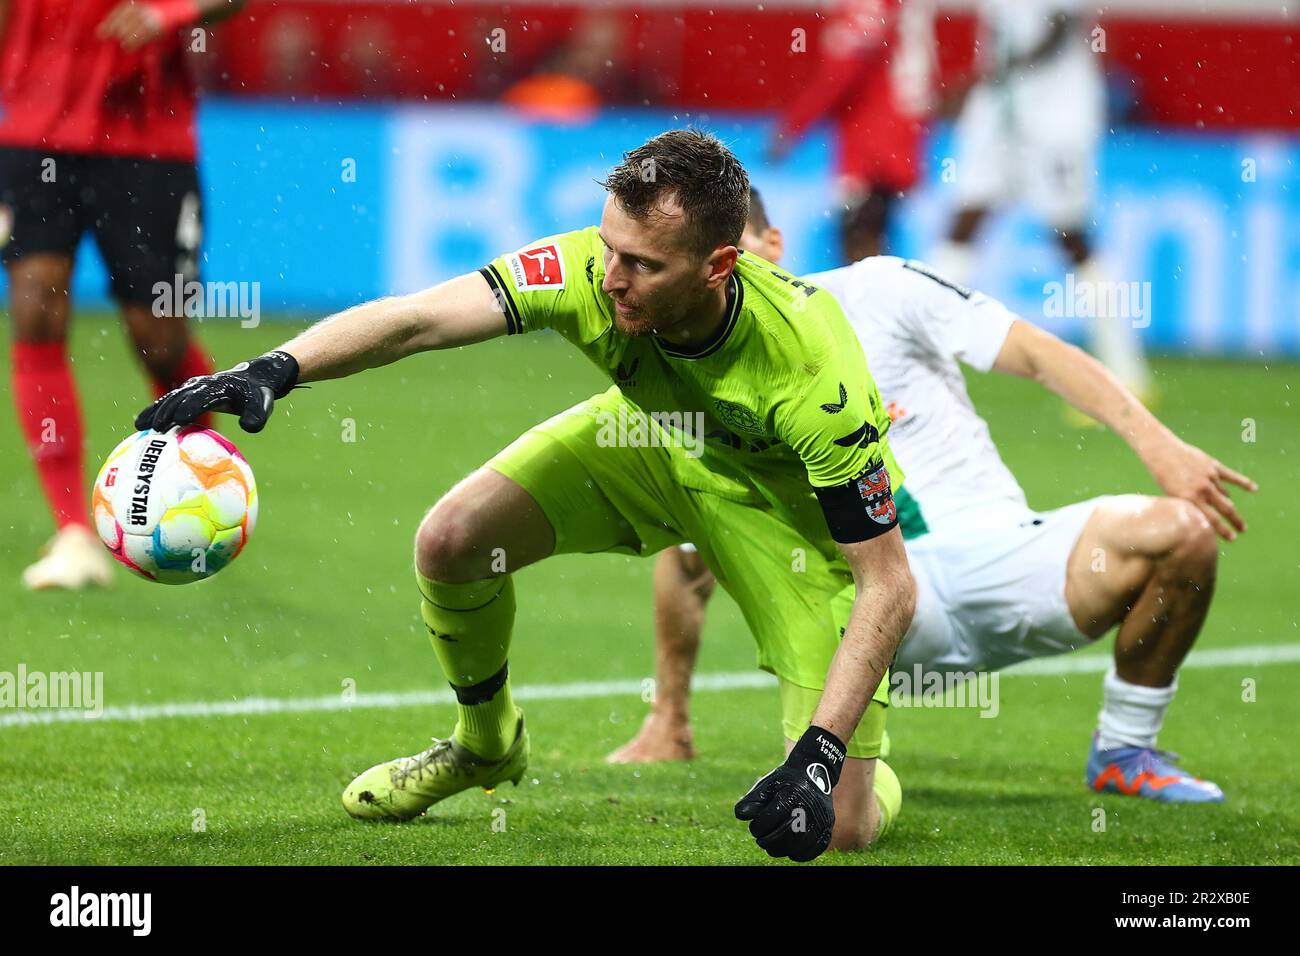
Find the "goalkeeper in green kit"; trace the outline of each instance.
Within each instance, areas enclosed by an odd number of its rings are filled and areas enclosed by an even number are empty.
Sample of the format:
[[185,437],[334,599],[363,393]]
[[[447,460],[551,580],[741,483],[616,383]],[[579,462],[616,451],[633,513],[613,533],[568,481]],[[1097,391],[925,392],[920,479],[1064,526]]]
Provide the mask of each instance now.
[[891,494],[901,478],[884,435],[890,421],[853,332],[832,296],[737,248],[748,214],[749,184],[744,168],[721,142],[702,132],[673,129],[627,154],[604,184],[608,194],[599,226],[549,237],[426,291],[365,303],[323,321],[277,350],[216,375],[191,380],[141,412],[136,426],[164,430],[212,410],[236,413],[245,430],[260,431],[274,404],[298,384],[346,376],[421,352],[553,328],[611,377],[614,387],[534,427],[441,497],[416,532],[415,560],[422,615],[439,661],[457,697],[458,719],[451,736],[422,753],[377,765],[356,778],[342,795],[347,812],[364,819],[409,820],[456,792],[522,778],[530,752],[523,716],[512,700],[508,660],[517,603],[511,572],[555,554],[609,552],[647,555],[690,540],[740,607],[757,642],[759,665],[778,676],[787,760],[759,780],[734,809],[769,855],[809,861],[828,848],[865,847],[889,827],[902,801],[897,778],[878,757],[887,700],[886,669],[911,619],[915,596]]

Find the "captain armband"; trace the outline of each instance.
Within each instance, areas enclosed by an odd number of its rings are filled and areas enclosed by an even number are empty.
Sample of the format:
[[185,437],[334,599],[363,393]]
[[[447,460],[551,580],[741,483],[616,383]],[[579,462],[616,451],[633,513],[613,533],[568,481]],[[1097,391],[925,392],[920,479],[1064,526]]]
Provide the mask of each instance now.
[[898,515],[891,488],[888,470],[883,461],[877,460],[860,476],[840,485],[813,488],[822,507],[833,539],[840,543],[856,543],[872,539],[889,531],[898,524]]

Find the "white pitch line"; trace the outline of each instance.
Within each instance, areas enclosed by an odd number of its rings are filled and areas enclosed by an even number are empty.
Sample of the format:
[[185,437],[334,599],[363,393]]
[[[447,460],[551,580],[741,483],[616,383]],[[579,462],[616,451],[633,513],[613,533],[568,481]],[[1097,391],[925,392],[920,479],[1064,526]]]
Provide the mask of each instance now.
[[[101,723],[181,718],[251,716],[270,714],[382,709],[453,704],[455,699],[451,690],[359,693],[349,702],[340,695],[298,698],[247,698],[229,701],[202,701],[105,707],[100,717],[91,717],[83,710],[55,709],[0,714],[0,728],[73,722]],[[1256,666],[1300,662],[1300,644],[1271,644],[1193,652],[1181,667],[1185,669],[1207,669],[1232,666]],[[522,701],[587,699],[641,695],[644,684],[641,679],[518,686],[512,689],[514,699]],[[1035,659],[1002,671],[1004,677],[1064,675],[1105,672],[1112,662],[1109,656],[1087,654]],[[772,687],[776,682],[771,675],[757,671],[698,674],[692,684],[694,691],[719,691]]]
[[[1300,644],[1269,644],[1193,652],[1182,665],[1182,669],[1191,668],[1207,669],[1216,667],[1264,665],[1279,663],[1291,663],[1300,661]],[[1077,654],[1050,657],[1027,661],[1002,672],[1004,677],[1076,674],[1081,673],[1104,673],[1113,661],[1111,655]]]

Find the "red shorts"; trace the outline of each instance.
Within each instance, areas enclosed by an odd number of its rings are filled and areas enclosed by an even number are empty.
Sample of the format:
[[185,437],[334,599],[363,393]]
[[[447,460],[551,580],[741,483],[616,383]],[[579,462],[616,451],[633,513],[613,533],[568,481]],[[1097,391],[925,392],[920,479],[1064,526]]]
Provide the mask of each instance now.
[[873,187],[902,192],[911,188],[919,177],[920,151],[924,128],[920,120],[897,109],[888,97],[880,97],[858,105],[838,119],[839,139],[837,166],[840,179],[850,186],[865,190]]

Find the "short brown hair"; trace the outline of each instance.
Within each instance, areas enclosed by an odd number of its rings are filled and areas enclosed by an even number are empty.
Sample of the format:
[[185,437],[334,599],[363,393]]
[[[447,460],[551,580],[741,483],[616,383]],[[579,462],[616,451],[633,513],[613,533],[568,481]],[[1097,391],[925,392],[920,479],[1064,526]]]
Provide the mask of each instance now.
[[669,195],[674,195],[684,211],[691,249],[704,256],[720,245],[739,244],[749,213],[750,189],[747,172],[729,149],[711,134],[692,129],[676,129],[659,134],[636,149],[625,153],[623,161],[601,184],[632,217],[639,219],[646,217]]
[[761,235],[771,224],[765,205],[758,190],[751,187],[749,198],[749,209],[747,221],[748,226],[754,234]]

